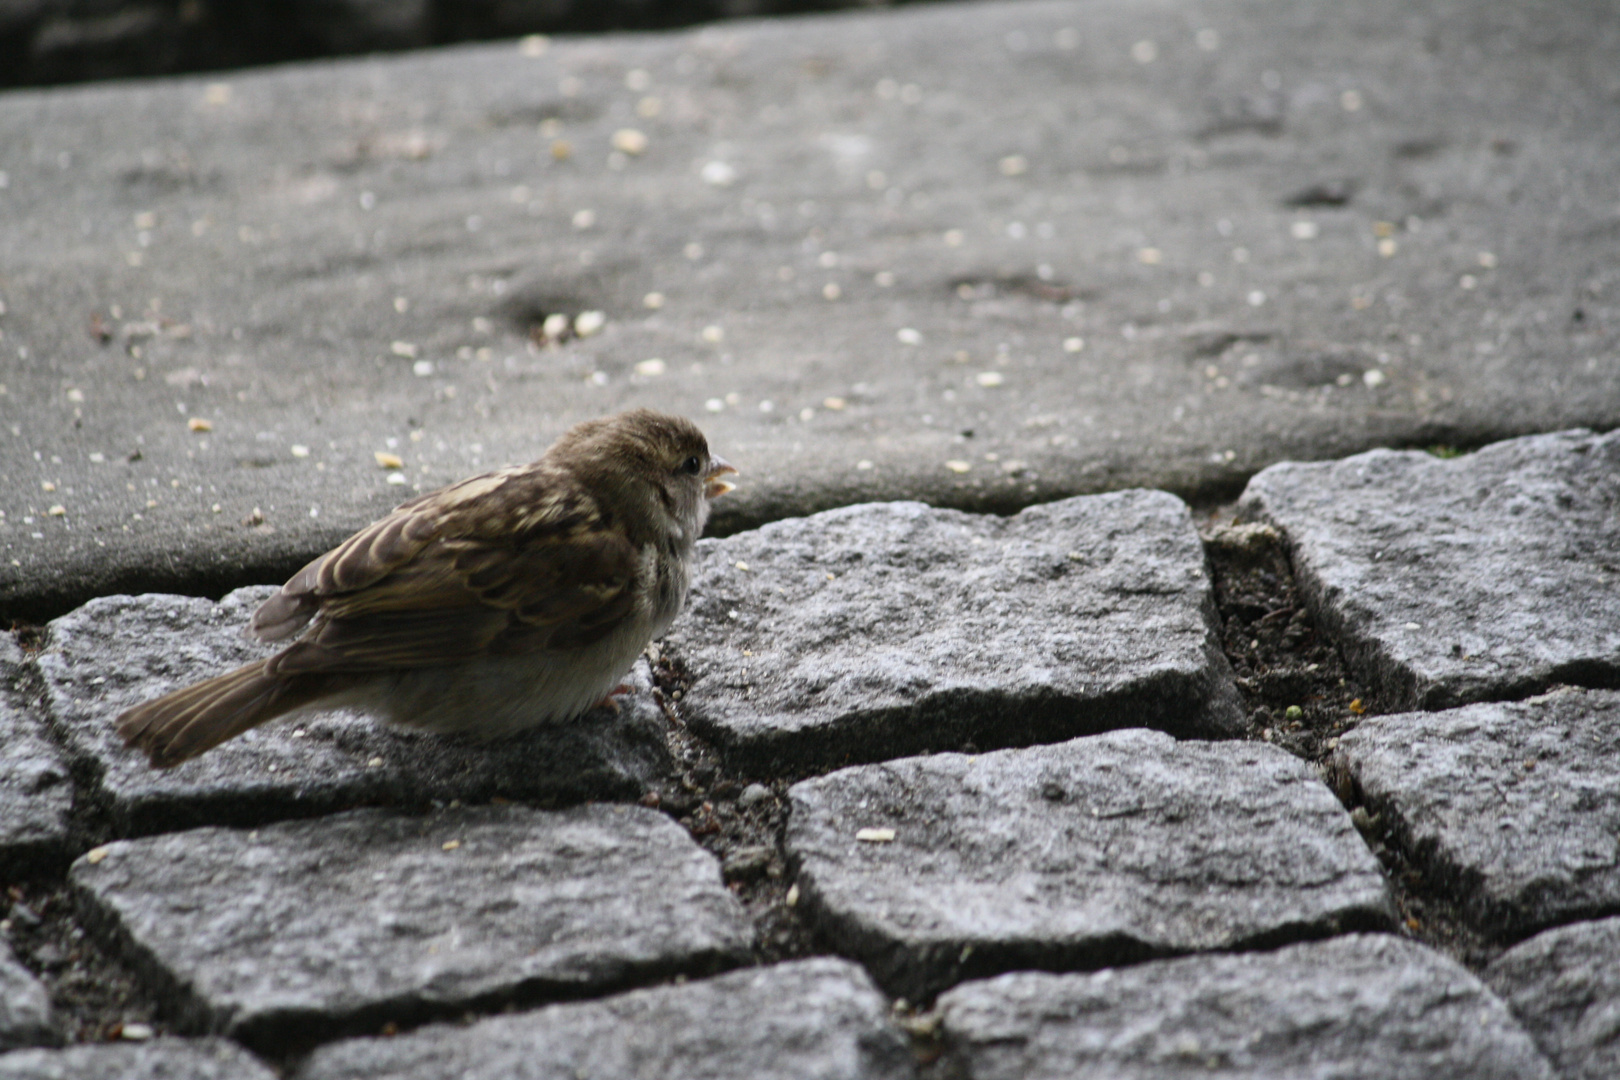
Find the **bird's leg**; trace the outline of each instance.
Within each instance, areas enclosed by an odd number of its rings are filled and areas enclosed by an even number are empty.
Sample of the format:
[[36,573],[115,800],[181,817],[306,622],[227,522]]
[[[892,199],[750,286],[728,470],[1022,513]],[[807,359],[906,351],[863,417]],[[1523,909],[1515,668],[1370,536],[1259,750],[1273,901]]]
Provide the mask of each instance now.
[[624,694],[629,693],[634,689],[629,684],[618,684],[593,708],[610,708],[616,715],[620,710],[620,706],[614,697]]

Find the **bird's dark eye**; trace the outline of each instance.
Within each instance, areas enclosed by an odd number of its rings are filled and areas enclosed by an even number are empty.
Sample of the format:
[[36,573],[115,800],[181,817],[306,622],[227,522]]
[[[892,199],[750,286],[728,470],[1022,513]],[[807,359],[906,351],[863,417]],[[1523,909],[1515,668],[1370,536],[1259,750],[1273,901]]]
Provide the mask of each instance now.
[[681,464],[681,471],[689,475],[696,476],[700,474],[702,470],[702,462],[698,456],[694,455],[689,457]]

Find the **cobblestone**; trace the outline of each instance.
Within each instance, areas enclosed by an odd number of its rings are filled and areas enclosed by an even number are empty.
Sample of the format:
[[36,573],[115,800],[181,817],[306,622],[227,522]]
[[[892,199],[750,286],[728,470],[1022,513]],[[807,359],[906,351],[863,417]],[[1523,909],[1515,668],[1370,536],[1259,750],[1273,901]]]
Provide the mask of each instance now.
[[1620,1071],[1620,917],[1590,922],[1579,922],[1537,935],[1503,954],[1486,969],[1484,979],[1506,1002],[1567,1080],[1612,1080]]
[[20,1047],[57,1044],[62,1038],[54,1025],[48,995],[44,987],[14,956],[4,937],[0,935],[0,1053]]
[[465,1080],[577,1080],[680,1080],[692,1077],[745,1080],[767,1077],[813,1077],[817,1080],[900,1080],[913,1075],[909,1050],[900,1032],[888,1023],[888,1004],[856,965],[829,959],[814,959],[732,973],[704,981],[637,991],[589,1003],[557,1005],[528,1013],[497,1017],[463,1028],[431,1027],[400,1038],[353,1040],[319,1050],[295,1080],[346,1080],[359,1076],[406,1080],[432,1080],[452,1076]]
[[731,757],[755,768],[779,762],[824,766],[973,744],[986,748],[1051,741],[1123,726],[1152,726],[1184,735],[1230,735],[1241,727],[1240,708],[1218,637],[1206,560],[1184,503],[1162,492],[1132,491],[1053,502],[1007,518],[931,509],[916,503],[868,504],[785,521],[722,540],[705,542],[688,612],[665,642],[666,651],[691,678],[680,712]]
[[0,1080],[155,1080],[275,1080],[275,1073],[240,1048],[223,1039],[176,1040],[166,1039],[140,1043],[78,1045],[59,1050],[28,1050],[0,1056]]
[[836,948],[862,960],[888,990],[916,1001],[958,981],[1021,967],[1060,969],[1096,967],[1182,952],[1253,947],[1343,930],[1386,926],[1390,911],[1381,872],[1342,808],[1308,766],[1278,749],[1255,743],[1179,743],[1160,733],[1132,729],[1050,746],[978,755],[940,754],[848,769],[794,786],[785,847],[799,866],[800,900]]
[[0,873],[25,871],[50,862],[65,860],[69,840],[73,791],[68,767],[41,724],[36,712],[25,703],[23,691],[24,655],[9,635],[0,633]]
[[157,986],[184,1030],[220,1032],[265,1047],[512,1001],[597,993],[677,973],[703,974],[747,959],[751,933],[741,908],[721,884],[718,865],[667,817],[636,807],[585,806],[553,813],[506,806],[452,810],[419,818],[370,809],[244,831],[212,828],[113,843],[75,862],[70,876],[102,937],[116,940]]
[[1355,935],[1283,948],[1275,952],[1190,957],[1080,975],[1019,973],[957,987],[940,998],[944,1040],[963,1080],[1041,1080],[1095,1075],[1128,1080],[1153,1078],[1313,1076],[1371,1080],[1428,1080],[1433,1077],[1467,1077],[1471,1080],[1552,1080],[1554,1072],[1501,1002],[1462,966],[1415,943],[1383,935]]
[[1338,639],[1351,665],[1391,709],[1438,709],[1474,701],[1515,698],[1560,682],[1599,686],[1620,683],[1620,540],[1613,509],[1620,500],[1620,431],[1601,436],[1580,430],[1512,439],[1448,461],[1423,452],[1378,450],[1329,463],[1275,465],[1252,478],[1239,505],[1246,514],[1273,523],[1286,534],[1301,587],[1318,620]]
[[1430,714],[1409,713],[1369,718],[1341,738],[1332,762],[1398,845],[1487,932],[1513,937],[1562,921],[1620,912],[1620,692],[1569,689],[1518,703],[1486,703]]

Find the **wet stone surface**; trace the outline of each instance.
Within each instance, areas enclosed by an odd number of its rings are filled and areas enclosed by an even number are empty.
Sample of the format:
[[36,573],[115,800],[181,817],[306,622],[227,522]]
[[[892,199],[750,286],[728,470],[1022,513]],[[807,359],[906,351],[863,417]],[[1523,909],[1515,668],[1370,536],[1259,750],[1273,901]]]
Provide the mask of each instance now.
[[962,1080],[1042,1080],[1089,1075],[1128,1078],[1329,1076],[1370,1080],[1430,1080],[1434,1077],[1468,1077],[1474,1080],[1550,1080],[1555,1075],[1505,1007],[1466,968],[1413,942],[1382,935],[1355,935],[1262,953],[1189,957],[1082,975],[1016,974],[959,986],[938,1001],[948,1051]]
[[1279,464],[1253,477],[1239,505],[1247,516],[1270,522],[1286,533],[1301,586],[1319,622],[1339,639],[1348,661],[1391,708],[1442,708],[1474,701],[1513,698],[1559,682],[1596,686],[1620,685],[1620,528],[1616,528],[1616,506],[1620,504],[1620,431],[1598,436],[1581,430],[1512,439],[1448,461],[1423,452],[1374,451],[1327,464]]
[[0,633],[0,872],[31,869],[45,863],[66,860],[73,795],[68,768],[27,699],[23,654],[9,634]]
[[888,1003],[858,966],[834,959],[814,959],[726,974],[707,980],[638,991],[589,1003],[557,1005],[528,1013],[491,1018],[465,1028],[430,1027],[399,1038],[354,1040],[323,1048],[297,1073],[297,1080],[343,1080],[359,1076],[430,1080],[452,1076],[467,1080],[503,1080],[520,1075],[528,1080],[616,1080],[699,1077],[744,1080],[766,1077],[815,1077],[819,1080],[896,1080],[913,1075],[910,1052],[902,1035],[888,1023]]
[[1253,743],[1179,743],[1160,733],[1132,729],[1050,746],[977,755],[941,754],[849,769],[793,786],[786,849],[799,866],[800,901],[836,948],[860,959],[888,990],[917,1001],[956,982],[1021,967],[1056,969],[1091,968],[1183,952],[1253,946],[1388,924],[1389,907],[1382,873],[1342,807],[1307,765],[1274,747]]
[[1204,553],[1184,503],[1167,493],[1138,490],[1060,501],[1005,518],[933,509],[918,503],[865,504],[777,523],[703,545],[688,612],[664,641],[665,652],[690,679],[680,705],[682,715],[732,759],[755,766],[781,762],[825,766],[971,744],[985,748],[1063,739],[1119,727],[1156,727],[1185,736],[1228,736],[1241,728],[1241,711],[1220,646]]
[[47,992],[43,986],[16,958],[4,938],[0,936],[0,1053],[20,1047],[57,1043],[62,1039],[54,1026]]
[[670,772],[662,710],[652,698],[649,669],[641,662],[626,681],[638,691],[621,697],[619,710],[598,709],[574,723],[489,742],[388,728],[350,712],[333,712],[268,723],[170,771],[151,770],[143,756],[123,746],[113,727],[120,710],[189,683],[221,673],[274,651],[244,639],[240,632],[256,604],[274,590],[268,586],[238,590],[217,604],[203,599],[161,595],[100,598],[49,625],[49,644],[37,660],[46,684],[48,708],[73,752],[100,775],[99,797],[116,833],[134,835],[207,824],[255,824],[281,817],[310,815],[367,803],[421,807],[433,800],[484,801],[494,796],[554,805],[591,798],[634,798]]
[[1383,831],[1485,932],[1515,937],[1555,923],[1620,911],[1620,692],[1568,689],[1517,703],[1484,703],[1432,714],[1397,714],[1367,719],[1340,739],[1331,767],[1350,782]]
[[274,1080],[276,1074],[243,1049],[223,1039],[211,1038],[185,1041],[165,1039],[153,1042],[74,1046],[59,1050],[30,1050],[0,1056],[0,1080],[146,1080]]
[[718,865],[667,817],[638,807],[584,806],[554,813],[509,806],[453,810],[418,818],[373,809],[245,831],[207,829],[114,843],[75,862],[71,875],[93,927],[104,940],[115,940],[160,991],[182,1030],[223,1032],[254,1045],[277,1047],[500,1004],[603,992],[677,973],[703,974],[747,960],[751,932],[739,905],[722,885]]
[[1501,956],[1486,969],[1483,979],[1502,997],[1567,1080],[1610,1080],[1620,1074],[1620,939],[1620,917],[1598,921],[1576,923],[1532,937]]

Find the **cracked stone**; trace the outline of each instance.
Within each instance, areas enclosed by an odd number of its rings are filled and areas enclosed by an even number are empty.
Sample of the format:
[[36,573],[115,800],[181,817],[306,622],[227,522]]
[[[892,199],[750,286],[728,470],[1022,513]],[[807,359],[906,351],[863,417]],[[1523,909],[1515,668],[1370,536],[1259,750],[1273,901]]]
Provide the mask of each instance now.
[[69,874],[91,924],[105,939],[125,943],[130,961],[148,976],[184,1030],[224,1033],[256,1046],[439,1017],[472,1006],[601,992],[678,973],[705,974],[746,960],[752,933],[740,906],[721,883],[718,865],[673,820],[641,807],[592,805],[551,812],[508,806],[456,809],[420,818],[371,809],[245,831],[212,828],[113,843],[76,861]]
[[1503,441],[1449,461],[1418,451],[1374,451],[1331,463],[1275,465],[1252,478],[1239,505],[1245,515],[1272,523],[1285,532],[1303,593],[1319,623],[1337,637],[1351,666],[1391,708],[1432,710],[1483,700],[1516,698],[1560,682],[1597,686],[1620,683],[1620,533],[1615,516],[1620,497],[1620,431],[1600,436],[1578,430]]
[[953,983],[1016,968],[1080,969],[1179,953],[1269,944],[1351,929],[1383,928],[1391,915],[1381,867],[1354,830],[1349,815],[1306,763],[1266,744],[1178,742],[1160,732],[1129,730],[1048,746],[970,756],[951,753],[852,768],[794,785],[785,846],[798,867],[799,901],[838,949],[863,961],[888,990],[917,1001]]
[[467,1080],[503,1080],[521,1075],[526,1080],[646,1080],[653,1077],[698,1077],[744,1080],[770,1076],[823,1078],[827,1080],[897,1080],[914,1076],[905,1039],[888,1022],[888,1005],[861,969],[845,961],[820,958],[740,971],[707,980],[637,991],[593,1002],[551,1006],[534,1012],[496,1017],[463,1028],[433,1027],[392,1039],[360,1039],[321,1048],[297,1075],[297,1080],[343,1080],[358,1076],[387,1076],[396,1080],[433,1080],[450,1075]]
[[0,636],[0,873],[25,871],[53,861],[65,862],[69,843],[69,816],[74,798],[68,767],[32,709],[25,704],[22,684],[26,659],[9,634]]
[[38,1045],[55,1045],[61,1041],[61,1036],[55,1029],[49,997],[45,988],[14,956],[8,943],[0,936],[0,1053],[22,1047]]
[[1437,713],[1398,714],[1369,718],[1339,740],[1332,767],[1349,780],[1395,841],[1485,932],[1512,937],[1572,919],[1615,913],[1620,904],[1620,693],[1567,689],[1522,702],[1478,704]]
[[945,748],[1006,746],[1058,740],[1124,726],[1156,727],[1182,735],[1231,735],[1242,721],[1230,670],[1218,646],[1212,593],[1202,548],[1184,503],[1167,493],[1136,490],[1048,503],[1006,518],[933,509],[918,503],[865,504],[771,524],[751,532],[702,543],[689,610],[663,644],[692,680],[680,703],[684,717],[732,758],[754,768],[780,762],[826,766]]
[[1620,1075],[1620,984],[1620,917],[1577,923],[1539,934],[1506,952],[1487,968],[1483,978],[1502,998],[1567,1080],[1609,1080]]
[[207,1038],[195,1040],[162,1039],[141,1043],[75,1045],[59,1050],[28,1050],[0,1056],[0,1080],[105,1080],[111,1076],[123,1080],[275,1080],[276,1073],[240,1048],[223,1039]]
[[150,769],[142,755],[123,746],[112,725],[120,710],[193,681],[224,672],[274,651],[240,636],[250,613],[272,588],[239,589],[220,602],[166,595],[101,597],[49,625],[49,645],[37,659],[46,684],[47,706],[66,737],[70,753],[91,763],[100,776],[100,795],[120,834],[135,835],[205,824],[255,824],[281,817],[310,815],[367,803],[422,807],[434,800],[482,801],[495,796],[549,804],[632,798],[671,773],[662,711],[651,697],[649,668],[641,661],[626,680],[637,692],[620,697],[620,710],[597,709],[575,722],[489,742],[392,728],[347,711],[270,722],[168,772]]
[[1554,1072],[1502,1003],[1460,964],[1412,942],[1386,935],[1353,935],[1261,953],[1189,957],[1079,975],[1018,973],[954,988],[938,1000],[946,1043],[961,1080],[1041,1080],[1090,1075],[1167,1080],[1183,1077],[1356,1077],[1377,1080],[1427,1080],[1435,1076],[1493,1080],[1551,1080]]

